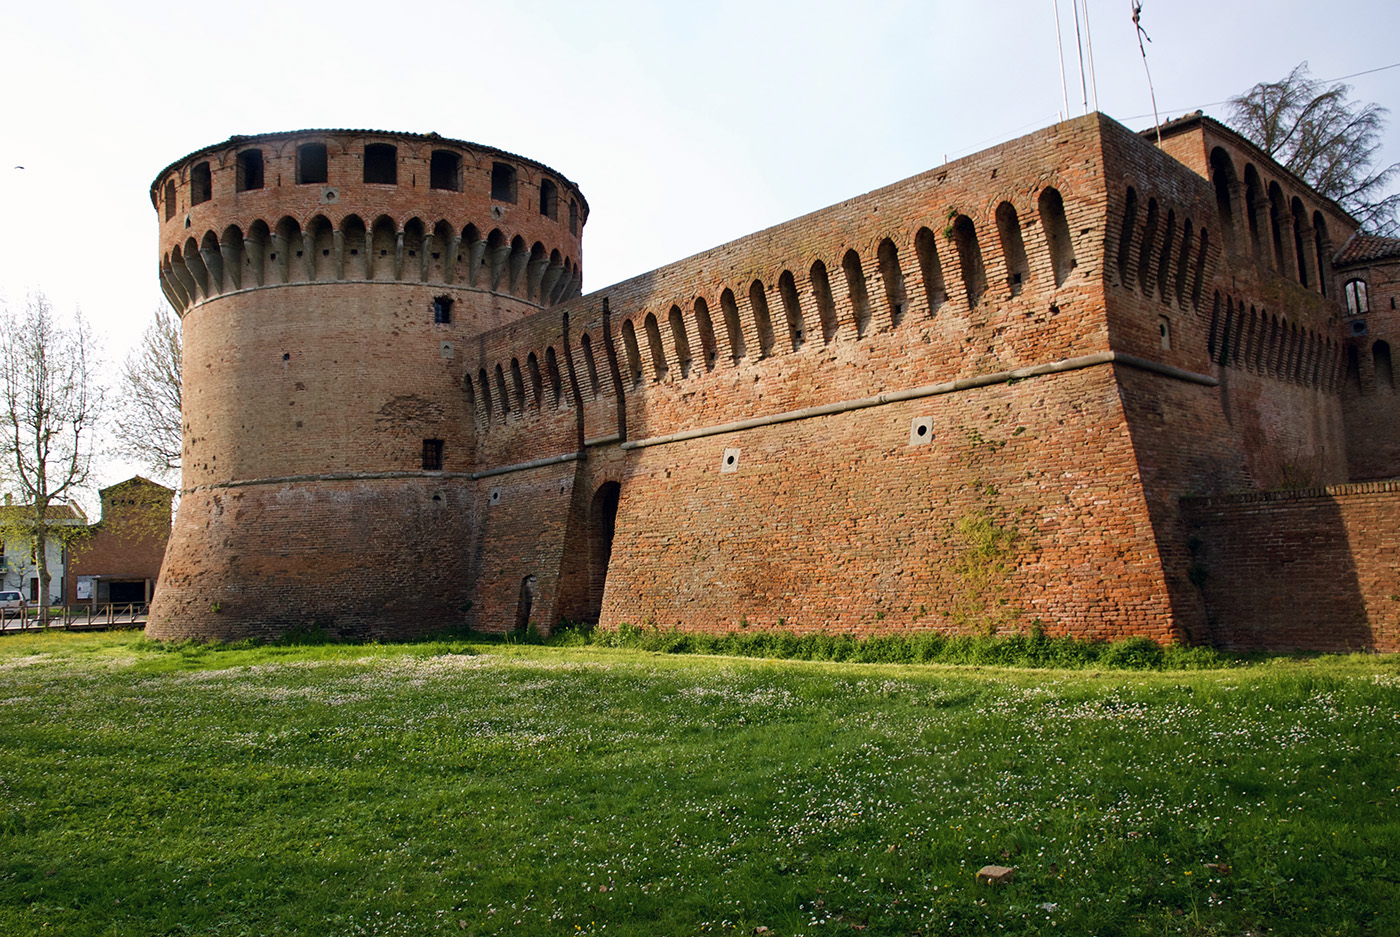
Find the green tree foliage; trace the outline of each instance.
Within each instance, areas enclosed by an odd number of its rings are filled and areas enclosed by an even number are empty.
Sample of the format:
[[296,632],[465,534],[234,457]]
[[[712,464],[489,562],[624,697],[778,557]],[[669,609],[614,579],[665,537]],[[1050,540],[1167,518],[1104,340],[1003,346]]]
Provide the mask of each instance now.
[[1342,83],[1326,84],[1309,76],[1308,63],[1302,62],[1280,81],[1262,82],[1228,102],[1231,125],[1280,163],[1356,217],[1369,233],[1391,236],[1400,235],[1400,192],[1389,192],[1400,173],[1400,162],[1374,170],[1389,110],[1377,104],[1349,101],[1350,86]]

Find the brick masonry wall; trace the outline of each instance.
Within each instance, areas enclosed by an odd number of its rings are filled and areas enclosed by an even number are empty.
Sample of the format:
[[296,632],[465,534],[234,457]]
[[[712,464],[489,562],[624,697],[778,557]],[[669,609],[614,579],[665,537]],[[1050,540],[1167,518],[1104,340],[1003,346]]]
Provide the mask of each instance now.
[[1209,612],[1211,641],[1224,646],[1244,649],[1293,648],[1320,651],[1400,651],[1400,482],[1391,481],[1296,491],[1267,492],[1229,497],[1189,499],[1184,503],[1196,572]]
[[[1050,633],[1200,642],[1215,636],[1182,496],[1347,478],[1337,295],[1254,253],[1201,171],[1217,147],[1206,122],[1168,139],[1187,167],[1100,114],[1066,122],[573,300],[560,285],[571,272],[538,250],[469,254],[460,278],[423,260],[418,278],[322,262],[349,249],[323,226],[301,283],[290,273],[257,289],[223,276],[203,294],[188,265],[166,271],[188,289],[186,490],[151,633],[224,637],[246,626],[265,634],[310,619],[348,634],[415,633],[454,623],[505,631],[527,616],[547,629],[565,617],[722,631],[741,626],[850,631],[1020,629],[1039,619]],[[421,439],[445,440],[445,472],[421,471]],[[451,324],[433,324],[431,302],[447,288],[456,302]],[[610,560],[603,507],[614,485],[618,501]],[[184,236],[176,218],[162,229],[170,259]],[[1235,562],[1229,544],[1217,548],[1222,569]],[[382,197],[370,186],[348,199]],[[1009,373],[1047,364],[1053,373]]]

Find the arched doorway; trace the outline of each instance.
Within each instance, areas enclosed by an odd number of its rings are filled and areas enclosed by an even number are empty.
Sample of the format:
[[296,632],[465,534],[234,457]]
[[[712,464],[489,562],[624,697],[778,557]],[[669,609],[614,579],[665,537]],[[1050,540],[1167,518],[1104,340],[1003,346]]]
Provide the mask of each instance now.
[[589,587],[587,611],[584,619],[596,622],[600,618],[606,579],[613,543],[620,492],[620,483],[610,481],[601,485],[595,493],[590,507],[589,524]]
[[518,601],[515,628],[516,633],[525,634],[528,630],[535,596],[537,580],[534,575],[527,575],[522,580]]

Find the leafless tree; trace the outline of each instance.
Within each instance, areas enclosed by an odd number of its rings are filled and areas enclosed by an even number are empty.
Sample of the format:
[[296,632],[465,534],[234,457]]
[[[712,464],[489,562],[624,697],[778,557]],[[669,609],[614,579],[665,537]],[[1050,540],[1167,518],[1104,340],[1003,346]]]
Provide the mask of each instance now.
[[120,412],[121,433],[116,445],[119,453],[148,468],[160,480],[168,482],[179,475],[182,447],[181,398],[181,366],[182,340],[180,319],[168,305],[162,305],[155,310],[154,319],[126,359],[120,381],[122,397]]
[[1351,86],[1341,83],[1327,85],[1309,76],[1307,62],[1301,63],[1280,81],[1260,83],[1228,103],[1232,125],[1276,160],[1355,216],[1369,233],[1393,236],[1400,232],[1400,192],[1388,192],[1400,173],[1400,161],[1374,170],[1389,110],[1377,104],[1348,101]]
[[4,469],[34,512],[28,520],[38,568],[41,618],[47,617],[50,576],[46,546],[51,537],[65,535],[65,529],[49,525],[51,507],[73,497],[90,479],[97,431],[105,415],[106,400],[94,357],[92,333],[79,312],[70,326],[60,321],[46,297],[37,292],[29,297],[22,312],[5,309],[0,321],[0,418],[3,422],[0,445],[5,460]]

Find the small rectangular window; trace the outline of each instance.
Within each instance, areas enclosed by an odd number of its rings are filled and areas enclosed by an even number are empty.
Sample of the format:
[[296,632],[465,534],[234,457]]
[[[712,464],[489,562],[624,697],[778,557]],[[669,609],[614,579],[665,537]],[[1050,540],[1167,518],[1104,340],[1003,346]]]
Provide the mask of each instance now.
[[364,149],[364,182],[370,184],[384,184],[393,185],[397,184],[397,148],[389,144],[376,143],[366,145]]
[[437,439],[423,439],[422,456],[423,471],[440,471],[443,467],[443,440]]
[[212,183],[210,166],[208,162],[201,162],[193,167],[191,171],[190,183],[191,205],[200,204],[210,200],[212,195]]
[[543,180],[540,186],[540,202],[539,211],[542,216],[557,220],[558,214],[558,202],[557,187],[551,180]]
[[458,154],[444,150],[434,150],[431,155],[430,168],[430,188],[454,191],[460,191],[461,185],[461,158]]
[[434,322],[440,324],[451,323],[451,313],[453,301],[450,297],[436,297],[433,302],[433,306]]
[[326,144],[318,143],[298,145],[297,152],[297,184],[324,184],[328,182],[328,160]]
[[578,207],[576,201],[571,200],[569,207],[569,229],[571,235],[578,235]]
[[177,208],[177,191],[174,179],[167,181],[164,191],[164,216],[166,220],[170,219],[176,214]]
[[264,164],[262,151],[257,149],[251,149],[240,152],[237,157],[237,165],[236,188],[239,192],[264,188]]
[[508,164],[497,162],[492,164],[491,189],[491,196],[493,200],[512,203],[516,202],[516,171],[514,167]]

